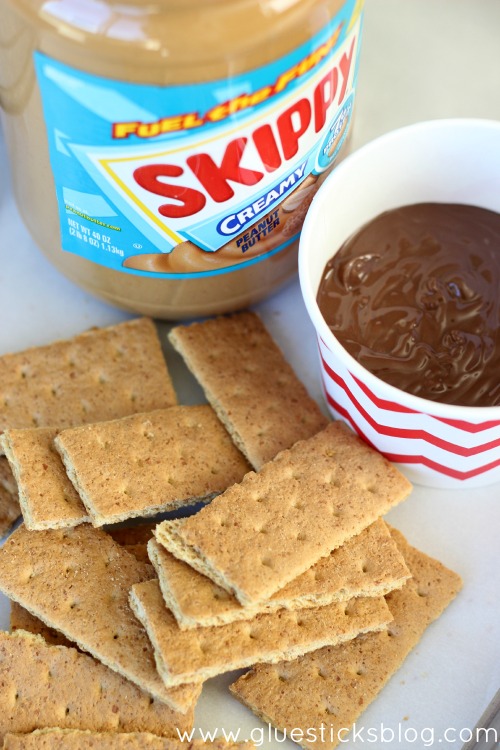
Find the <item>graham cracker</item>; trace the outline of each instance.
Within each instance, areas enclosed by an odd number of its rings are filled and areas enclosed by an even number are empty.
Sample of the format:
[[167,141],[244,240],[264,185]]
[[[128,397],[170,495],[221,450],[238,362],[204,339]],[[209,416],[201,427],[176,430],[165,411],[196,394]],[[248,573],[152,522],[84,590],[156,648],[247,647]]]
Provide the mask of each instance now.
[[208,499],[243,478],[250,468],[209,405],[195,406],[178,406],[103,423],[87,425],[61,432],[55,440],[55,445],[62,457],[67,473],[80,495],[91,517],[93,524],[98,526],[138,516],[148,516]]
[[248,621],[181,631],[174,617],[166,606],[157,580],[132,585],[130,600],[134,612],[146,629],[154,648],[157,669],[166,685],[171,686],[188,682],[203,681],[221,673],[249,666],[258,662],[273,662],[294,658],[311,650],[350,639],[362,632],[384,629],[392,617],[383,597],[359,599],[336,603],[323,607],[304,610],[299,613],[283,609],[271,614],[260,614]]
[[342,423],[336,422],[328,425],[325,430],[281,453],[258,472],[247,474],[241,483],[230,488],[195,515],[185,520],[172,537],[167,526],[161,523],[156,530],[156,539],[178,558],[185,554],[198,557],[202,572],[223,588],[234,593],[241,604],[248,605],[267,600],[278,590],[372,523],[409,494],[412,486],[405,477],[381,455],[362,441]]
[[12,535],[0,551],[0,590],[50,627],[59,631],[83,650],[93,655],[107,666],[133,682],[155,698],[166,703],[176,710],[187,711],[199,695],[199,686],[183,686],[173,690],[166,689],[156,671],[152,647],[146,634],[128,606],[128,595],[132,584],[150,579],[153,574],[151,566],[141,563],[116,543],[104,532],[85,524],[71,529],[29,532],[23,525]]
[[336,601],[345,601],[356,596],[379,596],[401,587],[410,575],[409,571],[385,523],[380,519],[322,559],[300,576],[272,595],[271,599],[251,607],[242,607],[236,598],[188,565],[176,558],[153,539],[148,544],[148,553],[157,573],[163,597],[168,607],[174,615],[181,629],[222,625],[231,622],[250,619],[259,613],[276,611],[283,608],[294,610],[328,605]]
[[[33,634],[42,636],[49,645],[62,645],[79,649],[78,647],[58,631],[49,627],[41,620],[33,615],[15,601],[10,601],[10,628],[12,633],[20,629]],[[155,527],[155,523],[146,523],[141,525],[125,528],[111,528],[106,531],[113,539],[137,559],[143,562],[149,562],[146,541],[151,538]]]
[[[400,533],[394,531],[394,536],[401,549],[413,576],[402,589],[388,595],[387,600],[394,619],[385,632],[367,634],[342,645],[322,649],[291,662],[274,665],[258,665],[237,680],[230,688],[233,695],[247,705],[260,718],[281,730],[296,727],[304,731],[301,739],[294,738],[303,748],[335,748],[339,740],[338,736],[330,737],[328,731],[330,726],[337,728],[350,727],[378,694],[420,639],[428,625],[439,616],[461,588],[461,578],[437,561],[409,546]],[[322,723],[327,729],[325,741],[313,741],[307,730],[317,730],[317,737]]]
[[171,406],[177,402],[154,323],[145,317],[102,329],[92,329],[70,339],[0,357],[0,430],[37,427],[57,427],[61,429],[79,424],[113,419],[131,414]]
[[3,687],[0,693],[0,744],[6,733],[27,733],[45,727],[53,727],[112,732],[151,732],[156,734],[177,736],[177,729],[187,732],[193,725],[193,708],[185,714],[175,713],[165,704],[155,700],[130,682],[87,655],[72,648],[47,645],[41,637],[19,631],[14,634],[0,632],[0,679]]
[[32,428],[34,429],[6,430],[0,438],[0,443],[10,464],[18,486],[20,505],[26,527],[31,530],[71,527],[91,520],[78,494],[67,475],[60,457],[53,445],[53,441],[57,434],[57,430],[53,428]]
[[11,529],[19,517],[21,512],[18,499],[16,495],[14,495],[2,485],[0,485],[0,538],[6,535]]
[[300,381],[257,315],[251,312],[243,312],[172,329],[169,338],[201,385],[208,400],[240,449],[256,470],[272,459],[282,450],[291,447],[296,441],[308,438],[325,427],[328,421]]
[[[33,615],[15,601],[11,601],[10,620],[10,626],[11,632],[22,630],[42,636],[46,642],[52,645],[61,645],[78,648],[75,644],[70,641],[58,631],[53,628],[49,628],[43,621]],[[146,544],[122,544],[125,550],[142,562],[149,562],[149,559]],[[140,533],[131,535],[123,534],[117,535],[125,540],[128,538],[139,538],[145,535],[146,531],[144,528]],[[129,529],[122,529],[121,531],[125,532]]]
[[195,739],[190,742],[168,737],[160,737],[147,732],[137,733],[118,733],[55,729],[37,730],[31,734],[21,735],[8,734],[5,738],[3,750],[86,750],[90,747],[94,750],[251,750],[256,746],[251,742],[237,743],[227,742],[222,738],[218,738],[211,742]]
[[57,646],[61,645],[63,646],[77,648],[74,644],[58,631],[53,628],[48,627],[43,621],[33,615],[27,610],[16,602],[11,600],[10,619],[10,629],[13,634],[19,630],[41,636],[47,644]]

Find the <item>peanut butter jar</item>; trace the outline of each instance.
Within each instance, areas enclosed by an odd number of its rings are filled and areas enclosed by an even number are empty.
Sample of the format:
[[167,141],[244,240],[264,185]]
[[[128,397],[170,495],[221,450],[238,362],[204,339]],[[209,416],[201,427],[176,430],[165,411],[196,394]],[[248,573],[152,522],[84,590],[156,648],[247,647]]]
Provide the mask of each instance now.
[[362,0],[159,0],[150,3],[116,0],[0,0],[0,101],[17,205],[36,243],[60,271],[93,294],[125,309],[169,320],[233,311],[258,301],[288,280],[296,272],[298,239],[306,211],[322,180],[346,151],[353,110],[362,19]]

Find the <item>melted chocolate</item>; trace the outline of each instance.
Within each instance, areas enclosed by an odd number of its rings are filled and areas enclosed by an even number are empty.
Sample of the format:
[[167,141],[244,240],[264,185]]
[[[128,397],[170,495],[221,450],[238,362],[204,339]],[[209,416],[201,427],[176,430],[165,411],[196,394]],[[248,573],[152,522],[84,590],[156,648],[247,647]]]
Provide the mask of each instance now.
[[329,327],[348,352],[367,369],[383,380],[405,391],[434,401],[471,406],[491,406],[500,404],[500,214],[469,205],[427,203],[408,206],[382,213],[349,238],[326,266],[318,292],[318,304]]

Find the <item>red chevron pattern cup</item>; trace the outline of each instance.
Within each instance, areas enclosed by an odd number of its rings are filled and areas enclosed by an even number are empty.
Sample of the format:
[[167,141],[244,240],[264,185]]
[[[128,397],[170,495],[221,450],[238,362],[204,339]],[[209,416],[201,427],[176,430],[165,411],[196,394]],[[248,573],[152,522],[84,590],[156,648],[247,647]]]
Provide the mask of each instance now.
[[500,212],[500,123],[480,120],[441,120],[417,124],[385,135],[355,152],[337,167],[322,185],[309,210],[302,233],[299,256],[299,273],[303,297],[318,337],[319,357],[325,398],[333,416],[344,420],[369,443],[401,467],[412,481],[429,486],[450,488],[480,486],[500,481],[500,406],[484,407],[456,406],[434,402],[406,393],[382,381],[364,368],[346,352],[327,326],[316,303],[316,294],[325,264],[348,237],[365,223],[385,210],[418,202],[441,202],[474,204]]

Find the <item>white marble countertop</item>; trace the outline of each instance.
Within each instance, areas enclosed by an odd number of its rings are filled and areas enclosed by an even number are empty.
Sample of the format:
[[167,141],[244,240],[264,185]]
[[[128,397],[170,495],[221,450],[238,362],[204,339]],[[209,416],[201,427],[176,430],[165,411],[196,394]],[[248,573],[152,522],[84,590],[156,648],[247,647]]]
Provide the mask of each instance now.
[[[468,491],[440,491],[416,487],[410,499],[389,514],[389,521],[406,533],[410,541],[462,574],[465,589],[439,621],[434,624],[394,678],[361,718],[358,727],[375,728],[379,733],[382,725],[407,734],[382,745],[393,750],[433,747],[460,749],[459,730],[474,724],[500,684],[500,485]],[[500,1],[490,0],[367,0],[353,144],[354,148],[391,129],[420,120],[445,117],[478,117],[500,119],[498,84],[500,80]],[[0,353],[21,349],[71,335],[92,325],[107,325],[128,316],[90,297],[57,273],[42,256],[20,222],[10,191],[6,158],[0,134],[0,320]],[[321,401],[315,342],[296,281],[257,308],[311,394]],[[233,676],[222,676],[206,684],[197,712],[197,725],[206,728],[242,729],[242,737],[261,724],[250,712],[229,697],[226,688]],[[182,402],[201,401],[201,394],[175,357],[170,358]],[[8,602],[0,598],[0,627],[8,628]],[[448,726],[457,730],[454,741],[446,742],[442,734]],[[368,741],[349,740],[344,747],[363,747]],[[265,744],[282,748],[278,742]]]

